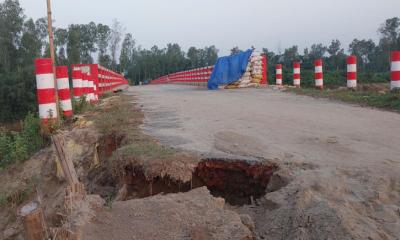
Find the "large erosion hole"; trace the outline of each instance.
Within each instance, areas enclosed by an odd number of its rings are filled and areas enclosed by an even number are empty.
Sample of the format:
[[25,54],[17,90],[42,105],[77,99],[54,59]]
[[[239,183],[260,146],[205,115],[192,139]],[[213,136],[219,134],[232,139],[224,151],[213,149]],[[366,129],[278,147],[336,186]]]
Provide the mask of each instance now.
[[253,204],[255,200],[266,194],[266,190],[272,176],[278,167],[274,164],[266,164],[256,163],[240,160],[207,159],[200,162],[194,171],[192,181],[185,183],[173,180],[169,176],[159,177],[155,177],[151,179],[147,179],[142,168],[138,167],[126,166],[125,168],[124,187],[124,200],[147,197],[152,195],[185,192],[192,190],[190,189],[206,186],[210,191],[213,196],[224,198],[226,202],[232,205],[238,205]]
[[208,159],[199,163],[193,175],[194,185],[207,186],[213,196],[222,197],[231,205],[239,205],[252,204],[254,200],[259,198],[265,195],[268,184],[273,174],[277,169],[276,164],[268,164],[252,163],[247,161],[237,160],[230,160]]

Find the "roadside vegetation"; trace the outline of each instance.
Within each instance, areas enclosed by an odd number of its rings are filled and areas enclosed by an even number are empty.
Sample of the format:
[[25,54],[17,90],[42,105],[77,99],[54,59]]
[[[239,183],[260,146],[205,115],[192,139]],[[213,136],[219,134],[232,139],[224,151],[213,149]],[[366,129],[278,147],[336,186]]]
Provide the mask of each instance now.
[[95,117],[95,124],[97,128],[102,135],[112,139],[114,142],[116,150],[115,154],[125,159],[129,156],[156,158],[161,158],[168,157],[176,153],[174,150],[163,146],[150,137],[144,134],[139,127],[143,119],[143,113],[136,109],[135,108],[135,104],[132,103],[134,100],[133,96],[119,94],[119,95],[109,98],[106,107],[101,107],[101,113]]
[[[36,115],[30,112],[21,123],[20,130],[16,131],[12,131],[5,128],[0,128],[0,170],[10,165],[23,162],[26,160],[38,151],[49,144],[50,140],[50,135],[55,131],[65,126],[68,126],[73,120],[62,117],[61,121],[61,125],[51,122],[50,122],[45,126],[41,124],[41,119]],[[86,101],[85,97],[83,97],[78,100],[72,100],[75,114],[81,114],[93,110],[94,106]],[[108,95],[101,98],[109,97],[109,93]]]
[[400,112],[400,93],[396,92],[384,91],[386,90],[368,89],[368,88],[355,91],[344,88],[340,88],[321,90],[316,89],[312,88],[290,88],[285,91],[292,92],[297,94],[310,96],[318,98],[326,98],[351,103],[357,104],[363,106],[371,107],[389,110],[398,111]]
[[0,128],[0,169],[14,163],[18,163],[22,162],[26,160],[34,153],[40,149],[45,145],[46,141],[46,137],[41,130],[40,119],[35,116],[36,115],[30,113],[26,117],[22,124],[22,130],[19,132],[9,132],[3,129],[2,131]]

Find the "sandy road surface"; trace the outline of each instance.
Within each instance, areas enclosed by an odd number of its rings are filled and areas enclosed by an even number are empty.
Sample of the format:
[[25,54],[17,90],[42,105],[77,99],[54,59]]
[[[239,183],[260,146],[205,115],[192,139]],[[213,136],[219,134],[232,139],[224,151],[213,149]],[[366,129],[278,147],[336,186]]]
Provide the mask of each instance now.
[[267,194],[265,198],[269,204],[264,210],[254,210],[252,217],[256,220],[258,236],[268,236],[266,239],[400,239],[400,114],[371,109],[286,93],[271,89],[247,89],[228,91],[209,91],[183,86],[156,86],[132,87],[129,91],[135,94],[145,113],[144,129],[167,145],[197,152],[207,155],[222,155],[249,156],[258,158],[273,159],[281,164],[282,170],[278,173],[290,183],[275,192]]

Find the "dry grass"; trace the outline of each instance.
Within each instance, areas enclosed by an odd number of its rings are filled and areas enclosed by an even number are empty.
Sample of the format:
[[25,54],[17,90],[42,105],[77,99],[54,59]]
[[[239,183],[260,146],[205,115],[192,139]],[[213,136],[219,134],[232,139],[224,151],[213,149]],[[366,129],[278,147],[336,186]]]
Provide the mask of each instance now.
[[151,137],[144,134],[139,127],[142,123],[144,116],[136,106],[135,100],[134,96],[120,94],[118,96],[111,98],[102,107],[102,112],[94,117],[95,125],[102,135],[112,137],[120,140],[116,150],[111,158],[108,159],[108,167],[111,169],[113,176],[117,178],[123,175],[125,166],[141,167],[149,178],[168,175],[173,179],[183,181],[189,181],[193,171],[198,161],[197,157],[162,145]]

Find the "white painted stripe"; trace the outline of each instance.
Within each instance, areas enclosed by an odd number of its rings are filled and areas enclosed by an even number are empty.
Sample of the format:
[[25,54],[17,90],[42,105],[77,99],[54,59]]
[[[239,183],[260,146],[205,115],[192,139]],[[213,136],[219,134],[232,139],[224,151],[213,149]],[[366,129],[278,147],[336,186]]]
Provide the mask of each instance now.
[[347,67],[347,72],[357,72],[357,64],[348,64]]
[[276,74],[282,74],[282,69],[276,69]]
[[88,81],[86,80],[82,80],[82,87],[84,88],[88,87]]
[[276,85],[282,85],[282,79],[276,79]]
[[88,87],[93,88],[94,84],[93,85],[93,81],[88,81]]
[[82,79],[73,79],[73,88],[81,88],[83,84],[83,83]]
[[72,104],[70,99],[66,99],[68,100],[64,100],[60,101],[60,104],[63,111],[71,111],[72,109]]
[[300,79],[294,79],[294,85],[300,85]]
[[50,118],[50,113],[53,118],[56,118],[57,116],[56,103],[50,103],[48,104],[39,104],[39,115],[41,119],[46,119]]
[[398,81],[391,81],[391,87],[392,91],[394,89],[400,89],[400,80]]
[[357,80],[348,80],[347,83],[347,87],[349,88],[353,88],[357,87]]
[[88,96],[89,100],[93,100],[91,101],[95,100],[95,96],[94,93],[89,93]]
[[57,86],[59,90],[65,89],[69,89],[69,79],[67,78],[61,78],[57,79]]
[[300,68],[294,68],[294,74],[300,74]]
[[55,88],[54,84],[54,80],[53,75],[52,73],[48,74],[42,74],[36,75],[37,90],[38,89],[53,89]]
[[323,71],[322,66],[315,66],[315,72],[318,73],[319,73]]
[[392,61],[391,66],[391,71],[400,71],[400,61]]
[[323,79],[316,79],[315,81],[315,85],[318,86],[323,86]]

